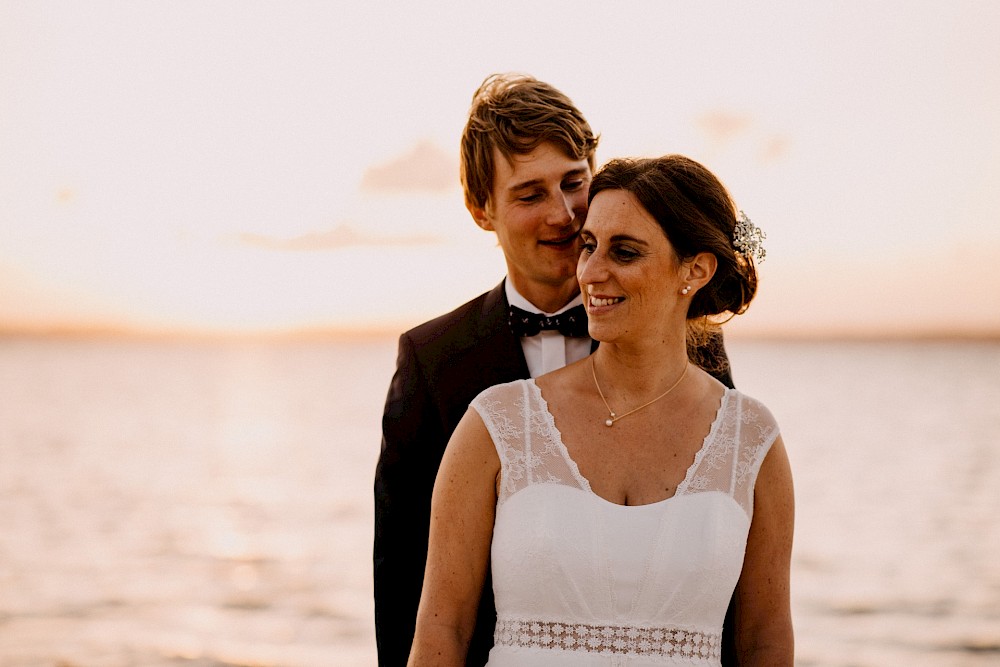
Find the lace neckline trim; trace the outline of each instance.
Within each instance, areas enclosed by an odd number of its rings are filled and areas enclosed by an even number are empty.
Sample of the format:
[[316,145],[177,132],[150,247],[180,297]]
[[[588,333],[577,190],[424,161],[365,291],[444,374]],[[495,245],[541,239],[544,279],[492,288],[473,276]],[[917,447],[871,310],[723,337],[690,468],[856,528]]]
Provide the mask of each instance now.
[[671,496],[654,502],[640,505],[623,505],[609,500],[594,492],[587,478],[582,475],[576,462],[571,456],[563,440],[561,432],[555,424],[554,419],[549,409],[548,404],[534,378],[529,378],[526,382],[532,389],[541,406],[546,424],[553,434],[561,453],[567,462],[574,477],[584,490],[605,503],[615,507],[632,509],[653,507],[667,503],[685,492],[691,481],[695,472],[707,453],[715,443],[717,433],[721,425],[723,416],[732,396],[738,393],[737,390],[725,387],[709,431],[706,435],[691,464],[687,469],[684,477]]

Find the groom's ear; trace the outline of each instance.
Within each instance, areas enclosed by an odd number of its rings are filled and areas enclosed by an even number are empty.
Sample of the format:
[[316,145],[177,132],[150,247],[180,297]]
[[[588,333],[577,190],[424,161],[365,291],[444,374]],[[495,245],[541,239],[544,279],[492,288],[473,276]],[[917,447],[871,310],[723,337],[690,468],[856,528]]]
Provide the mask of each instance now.
[[487,210],[488,204],[487,202],[486,207],[480,207],[474,204],[466,202],[466,207],[479,227],[487,231],[495,231],[495,230]]

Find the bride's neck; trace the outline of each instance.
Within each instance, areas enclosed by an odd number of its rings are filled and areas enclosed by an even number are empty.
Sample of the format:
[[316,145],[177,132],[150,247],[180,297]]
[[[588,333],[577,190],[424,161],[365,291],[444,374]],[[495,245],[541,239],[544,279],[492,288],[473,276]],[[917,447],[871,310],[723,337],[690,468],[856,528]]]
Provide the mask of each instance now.
[[596,371],[600,377],[605,378],[604,382],[622,392],[630,394],[644,394],[655,391],[672,382],[683,372],[688,362],[686,345],[682,343],[664,341],[658,344],[643,346],[639,348],[612,343],[602,343],[594,354],[594,362]]

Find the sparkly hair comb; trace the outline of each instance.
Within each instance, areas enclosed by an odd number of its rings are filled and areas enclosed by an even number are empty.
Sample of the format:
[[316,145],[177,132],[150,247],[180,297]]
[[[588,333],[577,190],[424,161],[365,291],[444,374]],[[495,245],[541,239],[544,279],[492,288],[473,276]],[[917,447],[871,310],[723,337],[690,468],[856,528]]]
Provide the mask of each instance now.
[[766,255],[766,251],[762,243],[767,235],[749,219],[744,212],[740,209],[733,235],[733,247],[748,259],[752,258],[758,263],[764,261]]

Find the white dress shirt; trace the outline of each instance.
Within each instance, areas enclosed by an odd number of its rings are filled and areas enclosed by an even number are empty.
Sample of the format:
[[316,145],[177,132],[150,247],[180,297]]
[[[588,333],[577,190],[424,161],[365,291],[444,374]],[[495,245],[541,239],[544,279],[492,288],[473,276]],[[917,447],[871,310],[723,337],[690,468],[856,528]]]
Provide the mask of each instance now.
[[[592,342],[591,337],[565,337],[557,331],[545,330],[534,336],[521,337],[521,344],[530,374],[533,378],[560,368],[568,364],[585,358],[591,354]],[[505,282],[505,291],[509,304],[530,312],[551,316],[556,315],[583,303],[582,298],[579,294],[562,308],[552,313],[545,313],[520,295],[508,278]]]

